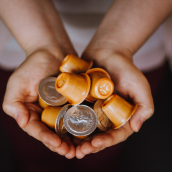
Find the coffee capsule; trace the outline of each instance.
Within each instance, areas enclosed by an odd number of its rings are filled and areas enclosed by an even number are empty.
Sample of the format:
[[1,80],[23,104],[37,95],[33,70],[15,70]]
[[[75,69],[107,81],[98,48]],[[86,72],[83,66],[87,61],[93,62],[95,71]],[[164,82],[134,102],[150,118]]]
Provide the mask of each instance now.
[[92,61],[88,62],[80,58],[73,55],[67,55],[62,62],[59,68],[60,71],[63,72],[73,73],[75,74],[84,73],[91,68],[93,63]]
[[90,90],[86,99],[88,101],[93,103],[97,100],[100,99],[105,99],[109,97],[109,96],[113,94],[114,89],[114,85],[110,78],[109,74],[104,70],[100,68],[95,68],[91,69],[86,72],[89,76],[91,80],[91,85]]
[[112,122],[114,124],[113,128],[116,129],[120,127],[126,123],[131,117],[133,115],[137,108],[137,104],[134,105],[134,106],[129,103],[125,100],[119,96],[115,94],[111,96],[103,103],[102,108],[103,111]]
[[63,107],[54,107],[48,106],[47,109],[46,107],[42,113],[41,120],[41,121],[49,127],[55,130],[58,135],[62,138],[64,138],[65,137],[67,132],[64,126],[63,122],[63,118],[66,112],[66,111],[72,106],[68,104]]
[[78,105],[70,108],[66,113],[63,120],[64,122],[65,127],[67,131],[76,137],[82,139],[87,138],[85,137],[89,135],[96,129],[97,125],[97,116],[93,109],[90,108],[90,107],[83,105]]
[[53,107],[49,106],[45,108],[42,113],[41,120],[41,121],[49,127],[53,129],[55,129],[56,120],[62,108],[63,107]]
[[97,114],[98,122],[97,126],[99,129],[103,131],[107,131],[112,125],[112,123],[103,111],[102,109],[102,105],[104,101],[105,100],[98,100],[95,104],[93,110],[94,108],[95,113]]
[[73,136],[76,138],[82,140],[88,137],[89,136]]
[[66,103],[67,102],[67,98],[62,95],[58,92],[56,91],[55,86],[56,77],[47,77],[42,80],[41,81],[38,87],[39,100],[38,100],[41,107],[44,108],[45,108],[50,105],[51,106],[60,106]]
[[60,138],[64,138],[66,135],[67,131],[64,125],[63,120],[64,116],[69,108],[72,107],[70,104],[68,104],[64,106],[61,110],[57,118],[56,119],[55,130],[57,134],[58,135],[62,137]]
[[90,79],[88,75],[83,73],[83,74],[76,75],[76,74],[69,73],[63,72],[65,73],[62,73],[57,77],[55,85],[56,90],[64,96],[67,97],[68,101],[71,105],[75,105],[79,104],[85,100],[86,96],[87,96],[90,89]]

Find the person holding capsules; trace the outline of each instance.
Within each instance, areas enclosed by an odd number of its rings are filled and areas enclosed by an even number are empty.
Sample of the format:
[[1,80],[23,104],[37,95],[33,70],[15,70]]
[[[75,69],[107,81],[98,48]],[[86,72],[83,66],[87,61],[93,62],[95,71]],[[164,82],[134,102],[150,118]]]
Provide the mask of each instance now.
[[83,53],[81,58],[87,61],[93,60],[93,62],[96,66],[104,68],[110,74],[111,78],[114,83],[116,92],[124,98],[131,99],[133,103],[137,103],[138,107],[135,113],[129,121],[122,127],[116,130],[111,129],[103,134],[99,134],[91,140],[86,141],[75,148],[73,142],[68,139],[61,140],[58,136],[46,127],[40,120],[39,114],[43,111],[36,103],[38,99],[38,84],[44,77],[57,75],[59,67],[64,57],[68,54],[72,54],[78,56],[65,30],[58,13],[50,0],[12,0],[0,0],[0,17],[8,27],[20,45],[26,53],[27,58],[17,70],[13,73],[8,82],[3,104],[3,108],[6,113],[15,119],[20,127],[31,136],[40,141],[51,150],[70,159],[76,156],[79,160],[88,154],[97,152],[124,141],[134,132],[138,132],[145,121],[153,115],[154,111],[154,105],[149,84],[144,76],[133,63],[132,58],[133,55],[156,29],[172,12],[172,0],[147,0],[143,1],[133,0],[129,1],[125,0],[115,0],[102,21],[95,34]]

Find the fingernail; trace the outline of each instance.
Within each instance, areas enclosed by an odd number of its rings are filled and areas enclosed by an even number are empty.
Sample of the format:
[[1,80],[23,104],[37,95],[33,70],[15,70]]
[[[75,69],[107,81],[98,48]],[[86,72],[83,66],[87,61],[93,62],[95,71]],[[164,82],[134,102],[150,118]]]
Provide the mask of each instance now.
[[144,121],[143,119],[139,119],[137,123],[137,133],[139,131]]
[[23,124],[23,120],[20,114],[17,114],[15,117],[16,120],[19,126],[22,127]]

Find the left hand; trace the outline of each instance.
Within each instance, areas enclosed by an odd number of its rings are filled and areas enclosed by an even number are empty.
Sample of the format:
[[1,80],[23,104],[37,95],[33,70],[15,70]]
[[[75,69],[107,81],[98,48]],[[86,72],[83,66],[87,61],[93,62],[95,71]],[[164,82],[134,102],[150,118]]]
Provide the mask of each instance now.
[[[38,95],[38,90],[37,90],[39,82],[44,78],[48,76],[52,76],[57,75],[58,71],[61,61],[54,55],[47,50],[42,49],[32,53],[11,76],[8,82],[3,104],[3,108],[6,113],[7,114],[15,119],[20,127],[27,133],[31,136],[40,141],[52,151],[64,156],[70,159],[75,157],[75,148],[69,138],[62,139],[43,124],[40,117],[43,110],[37,105]],[[58,51],[57,55],[60,56],[62,52]]]

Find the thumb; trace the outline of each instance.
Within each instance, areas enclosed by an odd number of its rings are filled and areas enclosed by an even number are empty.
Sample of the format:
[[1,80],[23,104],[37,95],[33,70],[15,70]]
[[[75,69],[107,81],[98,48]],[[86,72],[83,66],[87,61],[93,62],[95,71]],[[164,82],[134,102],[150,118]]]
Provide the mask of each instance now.
[[22,127],[22,128],[26,126],[28,122],[29,118],[29,112],[24,103],[27,96],[27,92],[26,88],[27,88],[26,86],[22,84],[20,80],[12,79],[10,78],[7,85],[6,92],[4,98],[3,105],[2,105],[4,112],[15,119],[20,127]]
[[135,113],[130,120],[130,125],[133,131],[138,132],[140,129],[144,121],[145,121],[151,117],[153,115],[154,111],[153,107],[145,107],[141,105],[138,105],[138,107]]
[[29,112],[25,105],[23,104],[25,103],[19,102],[8,102],[4,100],[3,104],[3,108],[4,112],[15,119],[20,127],[22,128],[26,126],[28,122],[29,118]]

